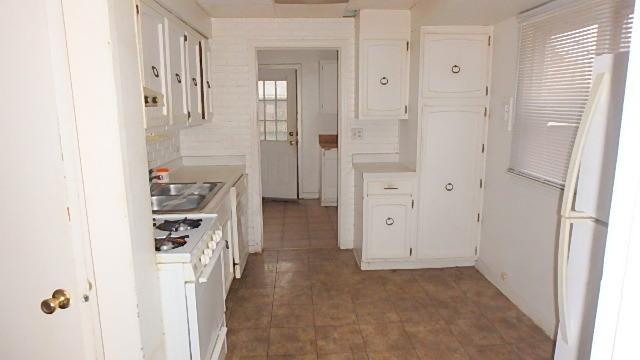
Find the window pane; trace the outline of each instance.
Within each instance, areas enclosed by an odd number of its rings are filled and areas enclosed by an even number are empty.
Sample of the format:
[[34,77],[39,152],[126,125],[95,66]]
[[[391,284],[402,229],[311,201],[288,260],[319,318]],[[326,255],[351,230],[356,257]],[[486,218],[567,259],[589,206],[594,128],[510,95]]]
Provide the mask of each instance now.
[[266,140],[270,141],[275,140],[276,140],[276,122],[274,121],[266,121]]
[[278,101],[277,104],[277,120],[287,120],[287,102],[286,100],[284,101]]
[[276,116],[275,101],[264,101],[265,107],[265,116],[266,120],[276,120]]
[[287,81],[277,81],[276,83],[277,91],[276,91],[278,100],[279,99],[287,99]]
[[257,114],[257,119],[260,120],[264,120],[265,114],[265,105],[263,101],[258,101]]
[[265,87],[264,92],[264,98],[270,100],[275,99],[275,81],[265,81],[264,83]]
[[277,140],[282,141],[286,141],[288,140],[287,127],[287,122],[285,121],[278,121],[277,124]]
[[258,99],[263,99],[264,97],[264,82],[262,81],[258,81]]

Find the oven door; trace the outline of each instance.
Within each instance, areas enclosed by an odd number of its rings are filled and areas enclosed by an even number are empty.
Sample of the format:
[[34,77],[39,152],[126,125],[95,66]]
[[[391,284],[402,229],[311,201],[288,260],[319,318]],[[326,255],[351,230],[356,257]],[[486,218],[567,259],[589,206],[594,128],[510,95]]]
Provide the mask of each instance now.
[[224,277],[222,253],[224,246],[218,246],[210,260],[193,282],[186,283],[187,310],[188,314],[191,355],[191,360],[204,360],[219,359],[221,354],[225,351],[226,341],[224,290]]

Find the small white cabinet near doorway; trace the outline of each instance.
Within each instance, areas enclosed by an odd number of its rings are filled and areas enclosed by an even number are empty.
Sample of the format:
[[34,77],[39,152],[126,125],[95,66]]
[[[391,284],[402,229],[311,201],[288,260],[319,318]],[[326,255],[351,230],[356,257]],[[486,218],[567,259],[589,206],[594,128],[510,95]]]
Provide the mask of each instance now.
[[353,165],[356,172],[355,187],[355,212],[354,255],[362,270],[377,269],[407,268],[412,266],[410,261],[414,256],[415,233],[416,224],[415,217],[416,203],[414,198],[415,190],[415,172],[410,168],[401,164],[393,163],[365,163]]

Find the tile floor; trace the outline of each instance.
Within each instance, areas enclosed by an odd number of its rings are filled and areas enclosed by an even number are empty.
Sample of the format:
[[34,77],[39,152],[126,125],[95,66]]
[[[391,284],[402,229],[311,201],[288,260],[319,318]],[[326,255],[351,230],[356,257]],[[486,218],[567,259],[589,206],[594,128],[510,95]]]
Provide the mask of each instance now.
[[274,201],[264,200],[263,205],[264,231],[264,249],[273,249],[337,248],[337,207],[321,207],[318,200],[301,200],[293,202]]
[[[307,228],[297,227],[297,234],[305,234],[306,241],[298,241],[281,227],[271,246],[307,247],[303,249],[266,250],[261,254],[251,254],[243,278],[234,282],[227,301],[229,359],[341,359],[402,359],[443,360],[454,359],[552,359],[553,342],[473,267],[460,268],[363,272],[356,267],[351,251],[337,250],[333,237],[329,248],[328,232],[336,229],[311,230],[316,218],[330,219],[335,225],[335,216],[328,210],[313,209],[314,203],[297,204],[270,204],[264,207],[270,225],[306,224]],[[328,238],[318,235],[325,232]]]

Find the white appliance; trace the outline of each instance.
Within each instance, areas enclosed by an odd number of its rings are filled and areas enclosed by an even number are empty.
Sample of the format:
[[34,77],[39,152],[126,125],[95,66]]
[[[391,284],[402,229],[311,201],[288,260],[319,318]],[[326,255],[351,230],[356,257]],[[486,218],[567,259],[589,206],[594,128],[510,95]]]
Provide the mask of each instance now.
[[[561,224],[558,253],[557,287],[559,322],[555,353],[555,360],[589,359],[591,349],[602,270],[617,151],[628,58],[628,52],[598,56],[594,61],[593,82],[590,97],[577,132],[566,180],[561,215]],[[550,122],[549,126],[558,125]]]
[[223,252],[226,247],[226,236],[219,218],[215,215],[199,214],[189,215],[159,215],[154,217],[156,252],[161,290],[166,355],[168,360],[214,360],[223,359],[226,355],[225,289]]
[[234,270],[236,278],[241,278],[243,272],[249,255],[247,211],[248,211],[248,190],[247,175],[243,174],[233,185],[230,191],[231,205],[231,214],[232,244]]

